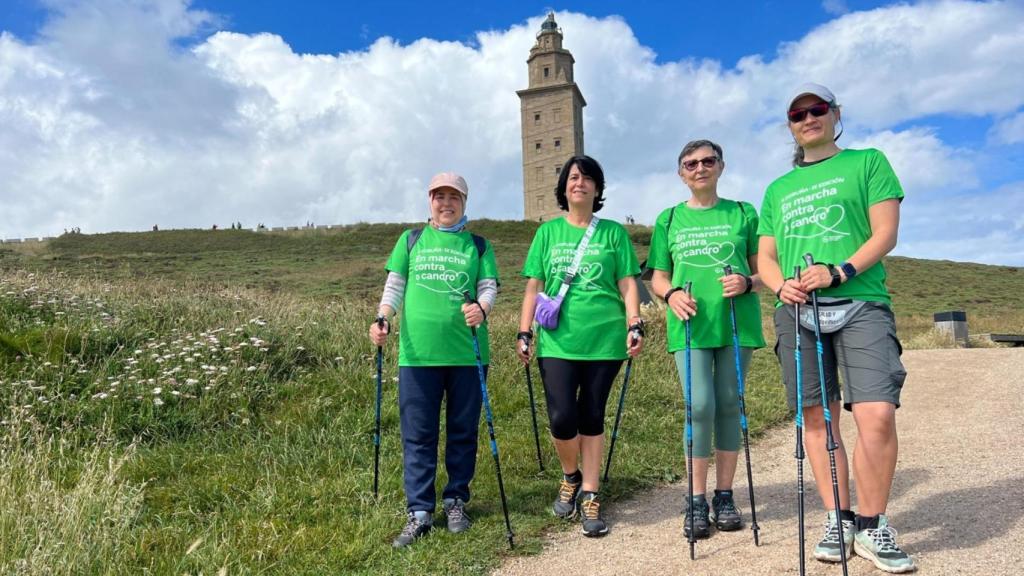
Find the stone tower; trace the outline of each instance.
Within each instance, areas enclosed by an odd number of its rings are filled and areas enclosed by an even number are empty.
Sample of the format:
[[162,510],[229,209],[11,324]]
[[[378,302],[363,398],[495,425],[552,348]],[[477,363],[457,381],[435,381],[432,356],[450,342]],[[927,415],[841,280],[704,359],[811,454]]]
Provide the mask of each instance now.
[[574,59],[570,52],[562,47],[563,35],[554,18],[554,14],[550,13],[543,23],[528,57],[529,87],[516,92],[521,100],[521,115],[525,220],[547,221],[562,214],[557,204],[554,194],[562,165],[570,156],[584,154],[582,108],[587,104],[573,78]]

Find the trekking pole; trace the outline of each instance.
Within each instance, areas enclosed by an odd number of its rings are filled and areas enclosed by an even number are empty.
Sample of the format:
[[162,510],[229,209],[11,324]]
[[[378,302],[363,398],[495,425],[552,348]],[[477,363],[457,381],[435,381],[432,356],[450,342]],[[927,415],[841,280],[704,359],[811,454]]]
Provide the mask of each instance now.
[[[685,429],[687,462],[688,494],[687,506],[690,510],[689,521],[689,531],[688,540],[691,561],[695,559],[695,544],[696,540],[694,519],[695,513],[693,502],[693,481],[692,458],[693,437],[692,432],[691,383],[692,378],[691,361],[691,323],[689,317],[685,321],[685,381],[684,390],[685,412]],[[685,294],[690,295],[692,283],[687,281],[683,289]]]
[[[829,456],[831,477],[840,549],[841,562],[844,576],[848,574],[845,540],[844,540],[838,479],[834,452],[838,447],[834,440],[831,414],[828,403],[823,365],[823,346],[821,338],[817,290],[813,290],[811,294],[812,307],[814,319],[814,329],[816,340],[816,355],[826,436],[826,446]],[[808,269],[814,265],[813,256],[808,252],[803,258]]]
[[[613,455],[623,409],[633,362],[633,357],[629,357],[627,361],[624,377],[614,424],[611,441],[604,471],[603,482],[607,482]],[[637,339],[634,333],[632,341],[635,345]]]
[[[374,459],[373,493],[375,500],[378,496],[378,486],[379,470],[380,448],[381,422],[382,386],[382,361],[383,355],[382,346],[378,346],[376,356],[376,396],[375,419],[374,448],[375,452]],[[383,329],[384,317],[379,315],[376,320],[379,329]]]
[[[540,472],[544,472],[544,468],[539,438],[535,403],[529,362],[524,365],[526,375],[526,379],[528,390],[530,405],[536,448],[537,458]],[[524,347],[529,348],[524,343]]]
[[[803,462],[805,456],[803,442],[803,401],[802,364],[800,347],[801,343],[800,328],[800,304],[796,302],[794,306],[795,326],[795,366],[796,388],[796,414],[795,418],[796,438],[796,447],[795,456],[797,460],[798,518],[799,576],[805,576],[805,533],[804,488]],[[800,277],[800,266],[794,266],[794,278],[799,281]]]
[[[751,507],[751,528],[754,538],[755,546],[759,546],[759,529],[756,518],[756,506],[749,445],[748,425],[745,407],[745,392],[744,379],[741,367],[740,348],[736,317],[735,298],[729,298],[735,365],[737,376],[737,384],[740,412],[740,418],[745,454],[749,496]],[[726,265],[723,271],[727,277],[732,274],[732,266]]]
[[[494,459],[499,490],[506,529],[506,535],[510,548],[514,548],[513,534],[510,522],[506,498],[500,466],[499,454],[493,424],[493,416],[486,381],[476,328],[471,326],[471,332],[482,395],[482,401],[484,405],[490,440],[491,453]],[[463,295],[466,303],[471,304],[475,303],[469,292],[465,291]]]

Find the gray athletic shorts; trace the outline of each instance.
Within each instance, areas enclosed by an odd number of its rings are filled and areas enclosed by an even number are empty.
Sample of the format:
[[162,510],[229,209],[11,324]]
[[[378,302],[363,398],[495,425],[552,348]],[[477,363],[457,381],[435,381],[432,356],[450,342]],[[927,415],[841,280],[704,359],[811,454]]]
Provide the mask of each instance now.
[[[830,403],[843,399],[845,409],[850,410],[853,403],[880,401],[892,403],[898,408],[901,389],[906,377],[906,371],[900,359],[902,347],[897,337],[893,313],[885,303],[868,302],[839,330],[830,334],[822,334],[824,372],[827,396]],[[774,316],[777,339],[775,351],[780,361],[790,409],[796,409],[795,347],[793,307],[786,305],[776,309]],[[814,331],[800,326],[803,406],[821,406],[821,396]],[[838,374],[840,369],[845,387],[841,398]]]

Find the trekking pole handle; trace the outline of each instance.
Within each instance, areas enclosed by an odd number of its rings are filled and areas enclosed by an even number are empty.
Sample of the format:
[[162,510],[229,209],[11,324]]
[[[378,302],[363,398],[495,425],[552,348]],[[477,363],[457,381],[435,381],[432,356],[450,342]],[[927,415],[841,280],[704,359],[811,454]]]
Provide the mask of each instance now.
[[808,252],[808,253],[804,254],[803,259],[805,263],[808,268],[814,265],[814,260],[812,254]]
[[724,273],[726,276],[731,275],[733,274],[731,265],[726,264],[724,267]]
[[794,267],[794,279],[799,280],[801,275],[801,267],[798,265]]
[[691,281],[687,281],[684,286],[683,289],[684,293],[688,295],[692,294],[691,293],[692,282]]

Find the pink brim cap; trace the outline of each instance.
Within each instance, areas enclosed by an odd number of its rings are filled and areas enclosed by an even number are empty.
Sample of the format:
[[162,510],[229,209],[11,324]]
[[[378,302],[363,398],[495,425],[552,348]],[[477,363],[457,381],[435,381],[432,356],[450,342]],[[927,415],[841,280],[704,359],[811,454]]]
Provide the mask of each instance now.
[[448,187],[456,190],[461,193],[464,197],[468,197],[468,185],[462,176],[453,172],[443,172],[434,176],[431,180],[428,187],[428,194],[440,188]]

